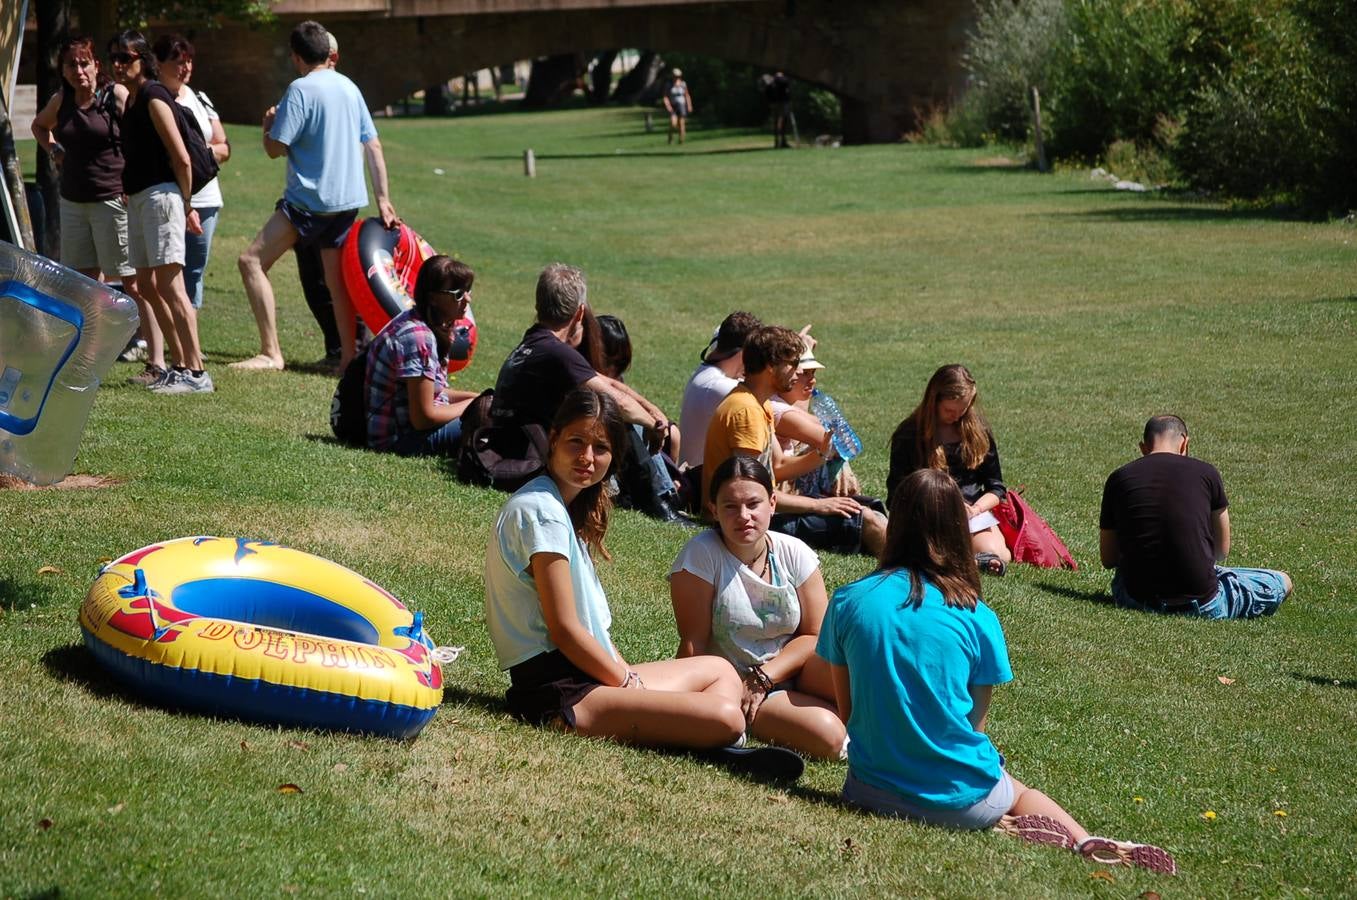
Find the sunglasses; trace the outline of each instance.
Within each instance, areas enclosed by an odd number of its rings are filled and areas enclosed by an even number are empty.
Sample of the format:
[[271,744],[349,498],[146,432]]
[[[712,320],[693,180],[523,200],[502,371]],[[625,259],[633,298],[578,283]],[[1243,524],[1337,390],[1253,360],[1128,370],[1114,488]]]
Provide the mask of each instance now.
[[117,51],[109,54],[113,62],[126,65],[141,58],[140,54]]
[[461,300],[469,295],[469,291],[465,289],[453,289],[451,290],[438,290],[430,292],[432,296],[444,296],[449,297],[456,302]]

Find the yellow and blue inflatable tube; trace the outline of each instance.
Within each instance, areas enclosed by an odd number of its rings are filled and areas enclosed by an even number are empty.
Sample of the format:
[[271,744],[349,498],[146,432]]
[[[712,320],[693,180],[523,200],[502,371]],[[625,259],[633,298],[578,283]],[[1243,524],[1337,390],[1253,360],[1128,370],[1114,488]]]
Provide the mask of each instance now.
[[418,613],[412,614],[396,597],[355,572],[323,558],[268,542],[214,537],[189,537],[143,547],[104,566],[80,608],[79,620],[87,647],[116,676],[158,703],[257,721],[410,738],[416,736],[434,715],[442,699],[442,673]]

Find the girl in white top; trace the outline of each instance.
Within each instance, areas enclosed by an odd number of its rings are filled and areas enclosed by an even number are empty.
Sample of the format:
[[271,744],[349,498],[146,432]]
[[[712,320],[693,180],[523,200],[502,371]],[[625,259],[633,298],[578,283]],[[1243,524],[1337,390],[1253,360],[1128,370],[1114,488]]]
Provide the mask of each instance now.
[[775,505],[771,474],[756,458],[735,455],[718,466],[711,479],[710,499],[715,528],[691,538],[674,563],[669,578],[680,641],[678,656],[683,659],[717,655],[731,662],[742,674],[744,685],[743,707],[750,732],[756,737],[822,758],[841,759],[847,733],[837,713],[829,668],[813,652],[828,599],[816,554],[799,539],[767,530]]
[[719,748],[714,759],[760,775],[777,778],[798,776],[803,763],[793,754],[774,748],[741,751],[731,747],[745,731],[740,677],[726,661],[713,657],[631,664],[622,657],[610,638],[611,614],[591,556],[610,558],[604,545],[611,503],[602,485],[621,457],[613,451],[627,440],[626,425],[610,395],[581,387],[565,397],[550,432],[547,471],[514,494],[500,512],[485,555],[486,617],[499,664],[510,672],[511,684],[505,699],[512,714],[526,721],[631,743],[701,749]]

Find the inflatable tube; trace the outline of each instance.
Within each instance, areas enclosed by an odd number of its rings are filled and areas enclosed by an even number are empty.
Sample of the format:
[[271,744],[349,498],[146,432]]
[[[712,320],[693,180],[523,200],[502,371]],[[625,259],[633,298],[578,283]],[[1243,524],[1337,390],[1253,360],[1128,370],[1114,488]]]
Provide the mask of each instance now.
[[[363,321],[374,334],[379,333],[391,319],[413,305],[413,294],[419,269],[424,261],[437,253],[420,235],[403,222],[395,229],[386,229],[379,218],[370,217],[353,224],[341,250],[341,273],[355,309]],[[454,342],[447,369],[450,374],[469,366],[477,341],[475,319],[468,304],[467,316],[455,322]]]
[[138,312],[131,298],[80,273],[0,240],[0,470],[41,486],[62,480],[71,470],[98,386],[139,324]]
[[97,659],[117,676],[157,703],[264,722],[410,738],[416,736],[434,715],[442,699],[442,671],[418,613],[412,614],[397,598],[351,570],[319,557],[267,542],[213,537],[189,537],[144,547],[105,565],[81,606],[79,619],[85,642]]

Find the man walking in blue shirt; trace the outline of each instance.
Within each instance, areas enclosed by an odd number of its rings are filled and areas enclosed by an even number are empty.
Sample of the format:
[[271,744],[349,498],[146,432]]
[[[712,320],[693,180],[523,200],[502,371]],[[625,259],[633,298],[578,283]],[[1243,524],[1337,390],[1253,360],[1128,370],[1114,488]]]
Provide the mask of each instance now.
[[231,365],[235,369],[282,370],[284,362],[277,336],[275,302],[267,272],[282,254],[296,245],[314,245],[320,247],[327,285],[332,298],[341,345],[340,371],[355,356],[356,328],[354,310],[340,272],[339,251],[360,209],[368,203],[362,168],[366,160],[381,219],[389,229],[400,222],[390,202],[385,163],[375,127],[360,92],[350,80],[329,67],[330,43],[328,34],[318,22],[306,21],[294,27],[289,39],[292,62],[300,77],[291,83],[279,104],[265,113],[263,121],[263,146],[270,158],[287,157],[287,187],[274,212],[238,260],[244,286],[260,332],[261,348],[257,356]]

